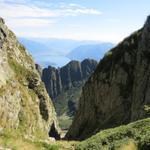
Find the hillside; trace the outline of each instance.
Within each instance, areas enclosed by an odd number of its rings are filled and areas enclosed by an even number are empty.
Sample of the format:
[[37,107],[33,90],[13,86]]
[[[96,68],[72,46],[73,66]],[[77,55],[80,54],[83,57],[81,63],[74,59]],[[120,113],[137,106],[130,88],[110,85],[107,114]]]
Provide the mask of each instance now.
[[0,138],[0,145],[6,148],[11,148],[17,150],[31,150],[29,149],[36,150],[149,150],[150,148],[150,120],[149,118],[147,119],[140,120],[127,125],[126,125],[101,131],[95,135],[88,139],[80,142],[76,141],[59,141],[46,143],[46,142],[35,141],[31,141],[23,139],[17,139],[19,138],[13,136],[9,136],[9,137],[5,135],[4,134],[2,138]]
[[47,68],[43,69],[42,75],[42,79],[45,84],[47,91],[52,99],[54,103],[54,105],[56,109],[57,114],[60,118],[60,124],[63,128],[67,128],[69,127],[72,120],[71,118],[73,117],[76,111],[78,103],[78,100],[80,96],[82,87],[87,79],[92,74],[95,69],[97,65],[97,62],[94,60],[88,59],[86,59],[80,63],[79,61],[72,61],[68,63],[68,64],[61,68],[56,69],[56,68],[50,66]]
[[[78,90],[73,88],[78,88],[79,83],[85,83],[79,103],[79,107],[72,125],[67,134],[66,138],[70,140],[73,139],[79,141],[54,141],[60,139],[60,130],[58,126],[58,122],[56,117],[56,113],[51,100],[46,91],[44,84],[39,77],[43,75],[41,67],[34,64],[32,58],[27,52],[24,46],[19,43],[13,32],[9,30],[5,24],[4,20],[0,17],[0,120],[0,149],[5,150],[101,150],[150,150],[150,101],[149,88],[150,68],[149,64],[150,56],[150,18],[149,16],[143,28],[134,33],[109,52],[105,54],[105,56],[100,62],[96,69],[97,63],[96,61],[87,59],[80,63],[77,61],[73,61],[62,68],[57,69],[52,67],[45,69],[46,74],[50,80],[49,84],[52,92],[53,97],[58,96],[60,92],[64,93],[72,88],[71,95],[68,91],[68,95],[72,97]],[[96,67],[95,73],[91,74]],[[54,98],[54,102],[58,102]],[[83,141],[79,140],[87,139]],[[72,107],[72,102],[70,106]]]
[[43,83],[41,80],[39,75],[35,68],[35,65],[31,57],[27,52],[24,46],[19,43],[16,37],[13,32],[9,30],[5,24],[3,19],[0,17],[0,135],[6,132],[11,132],[25,137],[44,138],[48,138],[48,136],[52,136],[59,139],[59,129],[56,116],[55,110],[53,106],[52,102],[47,93]]
[[131,35],[125,39],[117,46],[108,52],[100,62],[93,75],[89,79],[86,83],[83,88],[81,97],[79,103],[79,108],[72,124],[66,137],[70,139],[84,139],[96,133],[100,130],[115,127],[120,125],[129,123],[136,120],[148,117],[150,116],[149,110],[150,104],[150,97],[149,93],[150,87],[150,65],[149,61],[150,57],[150,18],[149,16],[143,28],[135,32]]
[[150,148],[150,118],[146,119],[140,120],[139,121],[131,123],[127,125],[123,125],[118,127],[105,130],[102,131],[93,136],[86,140],[80,143],[76,144],[76,150],[149,150]]

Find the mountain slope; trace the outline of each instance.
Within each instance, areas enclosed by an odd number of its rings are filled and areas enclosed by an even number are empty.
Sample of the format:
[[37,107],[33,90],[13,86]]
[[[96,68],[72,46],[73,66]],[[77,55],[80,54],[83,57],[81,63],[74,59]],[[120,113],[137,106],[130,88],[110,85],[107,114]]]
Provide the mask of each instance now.
[[112,50],[105,54],[105,56],[100,62],[95,72],[86,83],[83,90],[79,103],[79,108],[76,115],[72,125],[67,134],[66,137],[70,139],[84,139],[92,135],[102,129],[104,129],[117,126],[122,124],[126,124],[133,121],[150,116],[149,110],[150,102],[150,97],[149,93],[150,87],[150,67],[149,63],[150,55],[150,17],[148,17],[147,21],[142,29],[137,31],[127,38]]
[[75,149],[78,150],[106,150],[130,150],[149,150],[150,148],[150,118],[146,119],[140,120],[139,121],[131,123],[127,125],[121,126],[115,128],[104,130],[100,132],[88,139],[80,143],[78,143]]
[[[56,110],[58,116],[66,115],[70,117],[74,116],[75,112],[77,108],[78,99],[79,99],[81,93],[81,89],[85,82],[91,74],[95,69],[97,65],[97,62],[94,60],[88,59],[83,60],[81,63],[77,61],[72,61],[68,63],[68,64],[61,68],[56,69],[56,68],[50,66],[47,68],[43,69],[42,78],[42,79],[45,84],[47,90],[54,103]],[[66,128],[70,125],[68,124]]]
[[0,17],[0,119],[1,117],[0,126],[0,132],[7,132],[8,130],[17,134],[18,132],[24,136],[26,135],[30,136],[41,137],[48,137],[48,135],[53,136],[57,138],[59,137],[58,133],[59,129],[57,123],[56,114],[52,103],[47,93],[38,73],[35,68],[35,65],[30,55],[28,55],[24,46],[19,43],[15,35],[9,30],[5,24],[3,19]]

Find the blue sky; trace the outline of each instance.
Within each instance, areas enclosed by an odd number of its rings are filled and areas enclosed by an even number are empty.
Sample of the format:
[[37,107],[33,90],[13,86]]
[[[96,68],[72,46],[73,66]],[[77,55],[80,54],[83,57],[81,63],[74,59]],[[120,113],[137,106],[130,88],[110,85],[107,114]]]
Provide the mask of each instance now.
[[0,14],[5,20],[8,26],[20,37],[27,37],[60,38],[82,40],[92,40],[107,41],[116,43],[120,41],[134,31],[142,27],[147,17],[150,13],[150,0],[0,0]]

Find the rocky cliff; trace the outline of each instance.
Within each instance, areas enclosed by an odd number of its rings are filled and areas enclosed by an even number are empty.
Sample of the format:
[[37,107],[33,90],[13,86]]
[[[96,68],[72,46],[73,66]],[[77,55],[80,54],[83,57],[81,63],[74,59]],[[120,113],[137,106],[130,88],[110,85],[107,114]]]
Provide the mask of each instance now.
[[[47,90],[50,96],[51,97],[52,97],[58,116],[60,116],[64,114],[71,117],[74,116],[77,106],[78,100],[80,96],[82,87],[88,78],[95,69],[97,65],[97,61],[90,59],[85,59],[85,60],[81,62],[77,61],[72,61],[63,67],[61,68],[56,69],[56,68],[49,66],[50,67],[44,69],[42,75],[42,79],[45,84]],[[70,125],[70,122],[67,126],[65,122],[65,128]]]
[[50,66],[47,68],[43,69],[42,78],[42,79],[45,84],[47,90],[51,98],[55,99],[58,95],[64,91],[69,89],[72,87],[77,86],[75,85],[79,82],[81,82],[86,79],[87,79],[94,70],[96,67],[97,63],[95,60],[89,59],[85,59],[84,61],[80,63],[79,61],[72,61],[63,67],[61,68],[56,69],[56,68]]
[[5,24],[3,19],[0,17],[0,132],[4,132],[9,130],[11,131],[15,130],[15,133],[20,133],[23,135],[31,135],[37,137],[45,137],[49,135],[58,137],[58,130],[56,115],[53,105],[48,95],[37,71],[36,70],[35,65],[31,57],[27,52],[24,46],[19,43],[16,37],[13,32],[9,30]]
[[83,91],[79,103],[79,108],[76,115],[72,125],[67,134],[66,137],[70,139],[84,139],[92,135],[100,130],[117,126],[122,124],[126,124],[133,121],[150,116],[149,110],[150,106],[150,43],[150,18],[149,16],[143,28],[135,32],[131,35],[125,39],[114,48],[108,52],[100,62],[96,70],[83,87]]

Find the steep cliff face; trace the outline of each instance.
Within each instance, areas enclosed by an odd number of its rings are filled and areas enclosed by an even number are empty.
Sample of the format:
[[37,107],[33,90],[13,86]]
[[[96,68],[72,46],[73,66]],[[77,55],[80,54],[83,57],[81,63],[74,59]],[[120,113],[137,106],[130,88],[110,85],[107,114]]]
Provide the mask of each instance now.
[[94,60],[90,59],[86,59],[81,63],[77,61],[72,61],[63,67],[61,68],[56,69],[56,68],[49,66],[49,67],[44,69],[42,75],[42,79],[46,86],[46,88],[51,98],[52,97],[54,99],[61,93],[66,90],[70,89],[72,87],[76,86],[77,83],[87,79],[97,66],[97,62]]
[[36,70],[35,65],[30,55],[28,55],[24,46],[19,43],[15,35],[9,30],[5,24],[3,19],[0,17],[0,128],[2,132],[10,129],[10,131],[15,130],[20,131],[21,134],[26,135],[30,135],[43,137],[46,136],[52,132],[51,126],[56,129],[55,135],[58,135],[57,130],[58,129],[56,115],[53,105],[46,91],[38,73]]
[[124,124],[143,118],[150,116],[149,110],[150,100],[150,37],[150,18],[149,16],[143,28],[134,33],[105,55],[105,56],[100,62],[96,70],[83,87],[83,91],[79,103],[79,108],[76,115],[72,125],[67,134],[66,137],[72,139],[84,139],[92,135],[98,131],[102,129],[113,127]]
[[49,66],[48,68],[43,69],[42,75],[42,79],[45,84],[46,89],[51,98],[54,99],[62,90],[62,86],[61,82],[60,73],[59,73],[60,71],[53,67]]
[[[52,97],[58,116],[61,116],[63,115],[71,117],[74,116],[75,112],[76,112],[78,100],[80,96],[82,87],[88,78],[95,69],[97,65],[97,62],[94,60],[88,59],[83,60],[81,63],[77,61],[72,61],[65,66],[61,68],[56,69],[56,68],[49,66],[50,67],[44,69],[42,75],[42,79],[44,82],[47,90],[50,96],[51,97]],[[64,120],[59,122],[61,126],[66,128],[69,126],[70,126],[71,121],[70,118],[67,117],[66,119],[66,116]],[[61,122],[64,122],[64,125],[61,124]],[[60,120],[62,120],[62,117],[61,118]]]

